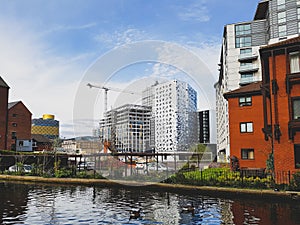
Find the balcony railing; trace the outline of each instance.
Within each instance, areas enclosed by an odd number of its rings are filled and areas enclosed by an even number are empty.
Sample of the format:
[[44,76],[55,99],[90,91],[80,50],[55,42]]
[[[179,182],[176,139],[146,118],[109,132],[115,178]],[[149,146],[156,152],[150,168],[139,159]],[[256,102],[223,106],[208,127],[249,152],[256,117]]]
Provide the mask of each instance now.
[[240,73],[251,72],[255,72],[259,70],[259,69],[258,65],[253,64],[251,65],[244,65],[240,66],[239,71]]
[[242,85],[243,85],[254,82],[259,81],[259,79],[255,77],[247,77],[243,78],[240,78],[240,80],[239,84]]
[[240,61],[251,60],[256,59],[258,58],[258,54],[256,53],[243,53],[245,54],[240,54],[238,60]]

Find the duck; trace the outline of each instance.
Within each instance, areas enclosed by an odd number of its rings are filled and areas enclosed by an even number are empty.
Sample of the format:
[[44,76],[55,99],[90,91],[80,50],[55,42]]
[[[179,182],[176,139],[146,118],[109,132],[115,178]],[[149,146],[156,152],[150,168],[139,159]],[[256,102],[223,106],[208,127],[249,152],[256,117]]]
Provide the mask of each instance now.
[[130,219],[136,219],[140,217],[140,215],[141,209],[131,209],[130,212]]
[[195,208],[193,203],[188,203],[188,204],[182,207],[182,212],[189,213],[194,213]]

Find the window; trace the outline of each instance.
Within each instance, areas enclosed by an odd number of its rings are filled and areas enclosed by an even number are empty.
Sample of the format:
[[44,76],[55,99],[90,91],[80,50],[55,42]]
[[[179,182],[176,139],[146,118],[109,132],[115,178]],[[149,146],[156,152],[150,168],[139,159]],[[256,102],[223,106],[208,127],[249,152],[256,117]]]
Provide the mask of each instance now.
[[292,99],[292,104],[293,110],[292,108],[293,115],[293,119],[296,120],[300,120],[300,98],[296,98]]
[[242,35],[246,35],[251,34],[251,25],[249,24],[245,24],[241,25],[236,25],[235,28],[235,35],[237,36]]
[[294,53],[290,53],[290,73],[296,73],[300,72],[300,59],[299,54],[300,56],[299,52],[292,52]]
[[240,49],[240,54],[248,54],[252,53],[252,49],[251,48],[247,48],[245,49]]
[[298,22],[298,31],[300,34],[300,22]]
[[282,25],[278,26],[278,28],[279,34],[278,32],[279,36],[279,37],[283,37],[286,36],[287,32],[286,31],[286,25]]
[[12,132],[11,135],[12,135],[12,139],[16,139],[17,137],[16,136],[16,132]]
[[285,9],[285,0],[277,0],[277,7],[280,11],[280,9]]
[[251,122],[244,122],[240,123],[240,132],[243,133],[249,133],[253,132],[253,123]]
[[245,47],[250,47],[251,45],[251,37],[236,37],[236,48]]
[[294,152],[295,164],[295,168],[298,169],[300,168],[300,145],[298,144],[299,145],[294,145]]
[[250,96],[248,97],[240,97],[239,100],[239,106],[251,106],[252,104],[252,97]]
[[279,12],[278,15],[278,23],[285,23],[286,21],[286,12]]
[[17,123],[12,123],[13,128],[14,127],[17,127]]
[[17,117],[17,114],[12,114],[12,117]]
[[300,19],[300,8],[297,8],[297,18]]
[[254,158],[254,149],[241,149],[241,158],[244,159],[253,160]]

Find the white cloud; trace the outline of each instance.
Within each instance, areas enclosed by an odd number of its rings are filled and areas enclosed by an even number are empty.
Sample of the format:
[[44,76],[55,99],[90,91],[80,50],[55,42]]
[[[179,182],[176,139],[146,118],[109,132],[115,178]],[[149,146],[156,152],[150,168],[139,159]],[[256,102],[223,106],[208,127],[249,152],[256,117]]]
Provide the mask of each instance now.
[[198,1],[183,8],[183,7],[179,9],[178,15],[179,19],[183,20],[184,21],[203,22],[207,22],[211,19],[210,18],[207,7],[205,5],[205,1]]
[[145,31],[134,28],[127,28],[125,29],[119,29],[111,33],[106,32],[96,35],[94,38],[95,41],[105,45],[111,48],[116,48],[122,45],[129,44],[134,42],[143,40],[151,38],[150,35],[145,32]]
[[[0,39],[0,74],[10,87],[9,101],[22,100],[33,114],[33,118],[38,118],[47,113],[54,114],[61,124],[68,123],[72,118],[73,102],[77,87],[84,71],[78,62],[80,62],[88,56],[88,54],[84,54],[71,57],[52,55],[49,50],[52,46],[49,46],[41,39],[36,31],[30,29],[30,27],[19,22],[17,23],[10,21],[1,20],[0,25],[1,34]],[[70,126],[66,129],[62,125],[61,130],[64,136],[64,132],[70,132]]]

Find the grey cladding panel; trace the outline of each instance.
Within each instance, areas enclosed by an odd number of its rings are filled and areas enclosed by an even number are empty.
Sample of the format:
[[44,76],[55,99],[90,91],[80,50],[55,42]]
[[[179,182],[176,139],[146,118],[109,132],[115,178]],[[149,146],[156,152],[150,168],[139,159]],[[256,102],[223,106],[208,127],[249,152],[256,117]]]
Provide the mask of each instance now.
[[266,40],[267,36],[266,31],[266,20],[256,20],[258,21],[253,21],[251,25],[252,31],[252,46],[255,46],[262,45],[266,44]]

